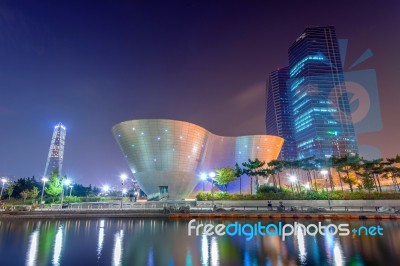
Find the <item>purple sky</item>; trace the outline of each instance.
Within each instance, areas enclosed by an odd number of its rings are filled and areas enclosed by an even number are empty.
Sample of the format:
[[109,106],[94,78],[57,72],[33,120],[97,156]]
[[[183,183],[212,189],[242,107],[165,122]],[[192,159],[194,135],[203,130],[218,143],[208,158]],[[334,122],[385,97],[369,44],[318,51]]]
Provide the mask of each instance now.
[[79,183],[99,185],[117,179],[120,173],[128,172],[128,168],[111,133],[111,126],[122,121],[141,118],[166,118],[183,120],[199,124],[217,134],[226,135],[265,133],[265,81],[270,71],[287,65],[287,49],[307,26],[332,25],[336,27],[338,37],[350,39],[345,70],[369,47],[375,55],[351,70],[376,69],[383,124],[383,131],[360,135],[359,142],[377,147],[386,158],[400,152],[400,128],[397,115],[400,110],[400,52],[400,1],[385,1],[384,5],[377,1],[333,1],[274,1],[273,5],[264,1],[137,1],[133,4],[110,1],[58,1],[22,2],[8,1],[0,3],[0,174],[18,177],[41,176],[44,170],[53,127],[59,120],[68,127],[63,171]]

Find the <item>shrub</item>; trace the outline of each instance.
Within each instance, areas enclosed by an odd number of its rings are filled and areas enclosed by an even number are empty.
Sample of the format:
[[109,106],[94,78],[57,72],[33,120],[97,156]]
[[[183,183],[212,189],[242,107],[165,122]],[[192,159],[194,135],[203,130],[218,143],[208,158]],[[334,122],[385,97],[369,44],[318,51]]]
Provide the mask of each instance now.
[[81,202],[81,198],[76,196],[67,196],[64,198],[64,202],[67,203],[76,203]]
[[80,201],[83,202],[95,202],[106,201],[106,197],[80,197]]
[[283,192],[284,190],[280,188],[273,186],[265,185],[263,185],[259,187],[257,191],[257,194],[268,193],[272,193],[272,192],[274,193]]

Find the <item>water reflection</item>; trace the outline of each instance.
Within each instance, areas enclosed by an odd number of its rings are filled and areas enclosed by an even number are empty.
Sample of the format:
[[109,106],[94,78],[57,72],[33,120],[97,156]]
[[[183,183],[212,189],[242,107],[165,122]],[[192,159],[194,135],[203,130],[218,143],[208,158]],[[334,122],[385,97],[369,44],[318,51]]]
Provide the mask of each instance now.
[[201,255],[202,253],[201,260],[201,264],[204,265],[208,265],[209,254],[208,245],[208,239],[206,235],[204,233],[201,237]]
[[97,245],[97,258],[100,259],[103,246],[104,240],[104,220],[101,220],[100,223],[99,231],[99,235]]
[[[1,246],[1,265],[147,265],[214,265],[346,265],[350,264],[369,265],[388,265],[399,264],[400,258],[397,252],[400,248],[400,223],[396,221],[350,221],[350,227],[365,225],[369,226],[378,224],[384,228],[384,236],[333,236],[329,234],[312,236],[306,235],[303,228],[299,234],[289,237],[283,242],[279,236],[254,237],[251,241],[246,241],[244,236],[187,236],[187,221],[183,220],[131,219],[105,219],[93,220],[41,221],[2,221],[0,229],[0,243],[8,243]],[[202,223],[227,223],[235,221],[202,221]],[[23,247],[26,256],[19,255]],[[305,225],[317,221],[304,221]],[[272,223],[275,221],[263,221],[263,223]],[[334,220],[328,223],[340,223]],[[248,222],[244,220],[240,223]]]
[[340,244],[340,242],[336,242],[335,244],[333,254],[334,252],[334,265],[338,265],[339,266],[344,265],[343,254]]
[[121,265],[122,254],[123,250],[122,246],[123,238],[123,230],[120,230],[119,232],[115,234],[114,239],[114,245],[112,265],[117,266]]
[[53,258],[53,265],[57,266],[60,265],[60,259],[62,247],[63,233],[63,227],[64,226],[60,225],[57,232],[55,239],[54,249]]
[[220,265],[219,258],[219,253],[218,244],[215,236],[214,235],[211,239],[211,266],[215,266]]
[[299,258],[302,265],[305,263],[306,259],[306,254],[307,256],[305,245],[304,235],[303,228],[301,227],[299,227],[299,230],[297,234],[297,240],[299,252]]
[[39,238],[39,231],[37,228],[31,235],[29,241],[29,245],[27,255],[26,265],[28,266],[32,266],[36,265],[37,257],[38,246]]

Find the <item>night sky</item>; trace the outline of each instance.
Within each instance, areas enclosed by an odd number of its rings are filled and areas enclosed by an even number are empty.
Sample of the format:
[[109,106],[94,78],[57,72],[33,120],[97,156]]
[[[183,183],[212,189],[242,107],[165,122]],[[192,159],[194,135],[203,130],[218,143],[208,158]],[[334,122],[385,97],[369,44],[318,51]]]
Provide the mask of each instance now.
[[111,132],[112,126],[122,121],[143,118],[167,118],[194,122],[220,135],[265,134],[265,84],[269,71],[288,65],[287,50],[307,26],[335,25],[338,38],[349,38],[348,53],[345,68],[353,63],[369,47],[375,55],[351,70],[376,69],[383,124],[383,129],[379,132],[364,134],[359,137],[359,143],[372,145],[378,148],[384,157],[393,156],[400,151],[399,101],[400,97],[400,1],[353,1],[278,1],[230,1],[137,1],[133,3],[114,1],[1,1],[0,9],[0,174],[17,178],[43,174],[54,125],[60,121],[66,125],[67,132],[63,171],[78,183],[99,185],[117,180],[120,173],[129,171]]

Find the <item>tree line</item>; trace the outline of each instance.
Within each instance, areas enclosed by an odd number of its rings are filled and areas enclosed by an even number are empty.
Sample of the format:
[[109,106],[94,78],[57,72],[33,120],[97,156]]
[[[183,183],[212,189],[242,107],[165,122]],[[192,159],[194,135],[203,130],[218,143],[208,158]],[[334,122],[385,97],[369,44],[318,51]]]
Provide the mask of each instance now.
[[[23,199],[24,203],[28,199],[36,200],[41,193],[43,187],[43,183],[41,180],[37,180],[34,175],[33,177],[20,178],[16,181],[8,180],[5,184],[3,195],[2,197],[10,200],[11,198],[18,199]],[[57,172],[53,172],[50,177],[48,182],[45,183],[45,187],[44,194],[45,197],[56,197],[60,196],[63,189],[63,180],[67,180],[67,176],[60,176]],[[100,193],[100,189],[90,184],[89,186],[85,186],[81,184],[71,184],[72,188],[64,186],[64,195],[69,196],[71,191],[71,196],[84,197],[92,197],[96,196]]]
[[291,161],[277,160],[273,160],[267,163],[258,159],[250,160],[244,162],[240,165],[237,163],[233,166],[224,167],[216,169],[216,177],[213,182],[224,187],[226,192],[229,183],[239,179],[240,193],[242,192],[242,176],[247,176],[250,180],[251,188],[250,194],[253,194],[253,179],[257,188],[259,187],[258,182],[259,177],[266,178],[267,180],[272,179],[272,186],[278,190],[288,184],[288,180],[282,180],[284,172],[296,178],[295,185],[299,191],[306,186],[304,182],[307,182],[308,189],[317,191],[324,189],[324,185],[317,181],[321,179],[321,170],[326,170],[326,184],[331,190],[335,190],[336,186],[333,179],[334,171],[338,177],[338,186],[343,191],[346,184],[352,193],[354,188],[367,190],[369,192],[375,190],[382,193],[381,180],[390,180],[394,190],[400,192],[400,186],[397,179],[400,177],[400,169],[398,165],[400,162],[400,156],[398,155],[393,158],[370,160],[365,159],[356,154],[342,156],[334,156],[324,159],[318,159],[314,157]]

